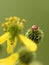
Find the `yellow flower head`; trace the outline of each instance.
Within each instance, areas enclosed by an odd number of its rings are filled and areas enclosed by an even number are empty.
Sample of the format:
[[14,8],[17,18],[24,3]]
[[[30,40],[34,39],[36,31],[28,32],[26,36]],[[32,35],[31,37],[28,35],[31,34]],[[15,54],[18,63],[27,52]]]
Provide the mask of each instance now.
[[[12,26],[14,29],[14,26],[19,27],[17,28],[21,30],[22,29],[24,25],[23,20],[21,21],[19,20],[21,19],[15,16],[14,17],[10,17],[5,19],[5,23],[2,23],[2,27],[8,29],[10,28],[8,27]],[[25,21],[25,20],[24,19],[24,21]]]
[[0,44],[1,44],[7,40],[7,51],[8,53],[12,53],[14,47],[16,46],[17,38],[24,44],[25,47],[26,45],[27,49],[31,50],[29,51],[33,51],[33,52],[37,50],[37,46],[35,42],[34,42],[25,36],[21,34],[23,33],[21,32],[24,26],[25,20],[26,19],[19,20],[21,19],[15,16],[13,17],[6,18],[6,22],[3,24],[2,25],[5,32],[6,30],[6,33],[2,36],[0,38]]

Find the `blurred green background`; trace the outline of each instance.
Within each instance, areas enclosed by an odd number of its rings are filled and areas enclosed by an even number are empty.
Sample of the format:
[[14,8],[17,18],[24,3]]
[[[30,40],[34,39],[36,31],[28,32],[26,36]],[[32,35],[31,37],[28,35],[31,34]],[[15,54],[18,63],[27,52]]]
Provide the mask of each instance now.
[[[40,45],[39,46],[37,53],[37,60],[41,61],[44,65],[49,65],[49,41],[48,43],[49,35],[49,29],[48,31],[49,25],[49,0],[0,0],[0,36],[4,33],[1,26],[1,23],[4,22],[5,18],[8,17],[13,16],[17,16],[21,18],[25,18],[27,21],[25,25],[24,32],[24,34],[27,30],[29,28],[34,24],[38,25],[43,31],[44,33],[44,38]],[[8,55],[6,51],[6,43],[2,45],[3,49],[2,47],[2,52],[0,48],[0,58],[2,58],[8,56]],[[18,46],[20,46],[19,44]],[[15,50],[16,50],[16,49],[15,48]]]

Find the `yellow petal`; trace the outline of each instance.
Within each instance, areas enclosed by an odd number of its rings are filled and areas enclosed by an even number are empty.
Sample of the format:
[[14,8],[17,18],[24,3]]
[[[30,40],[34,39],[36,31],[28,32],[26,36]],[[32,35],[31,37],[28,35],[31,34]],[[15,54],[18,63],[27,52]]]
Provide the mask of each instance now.
[[0,39],[0,44],[3,44],[9,37],[10,33],[8,32],[7,32],[1,36]]
[[19,58],[19,54],[17,53],[15,53],[10,56],[6,58],[2,59],[0,59],[0,65],[15,65],[15,62],[17,62]]
[[36,43],[31,40],[25,36],[21,34],[19,34],[19,38],[22,42],[29,50],[34,52],[35,51],[37,50],[37,46]]
[[17,40],[17,38],[15,38],[15,40],[13,44],[11,44],[11,42],[8,38],[7,43],[7,51],[8,53],[12,53],[14,48],[15,48]]

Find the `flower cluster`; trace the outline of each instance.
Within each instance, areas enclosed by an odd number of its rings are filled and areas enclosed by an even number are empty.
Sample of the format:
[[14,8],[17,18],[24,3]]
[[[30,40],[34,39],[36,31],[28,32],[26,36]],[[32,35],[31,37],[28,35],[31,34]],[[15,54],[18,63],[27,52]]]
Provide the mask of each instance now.
[[[33,61],[34,57],[33,53],[36,52],[37,48],[37,43],[39,43],[42,38],[42,33],[39,28],[39,27],[35,25],[31,26],[33,27],[29,29],[25,35],[24,36],[22,32],[24,25],[24,23],[27,21],[24,19],[21,20],[19,17],[13,16],[15,17],[10,17],[5,19],[5,22],[2,23],[3,31],[4,29],[5,34],[3,34],[0,38],[0,45],[2,45],[6,40],[7,42],[7,51],[10,55],[11,52],[11,56],[8,57],[4,59],[0,60],[0,65],[13,65],[17,65],[17,60],[19,60],[22,65],[25,64],[23,65],[28,65]],[[16,45],[17,41],[17,39],[23,43],[24,47],[22,48],[23,50],[20,49],[20,52],[18,52],[14,53],[13,51]],[[25,46],[25,50],[24,48]],[[2,64],[2,62],[3,62],[3,63]],[[12,62],[12,63],[11,64],[11,62]],[[15,63],[16,61],[16,64]],[[18,65],[19,65],[19,64],[18,63]]]
[[20,22],[20,18],[19,18],[15,16],[14,17],[10,17],[5,19],[6,22],[4,23],[2,23],[3,30],[6,32],[10,32],[10,38],[12,42],[17,35],[18,37],[19,32],[20,34],[22,29],[23,29],[25,21],[25,19],[22,19]]

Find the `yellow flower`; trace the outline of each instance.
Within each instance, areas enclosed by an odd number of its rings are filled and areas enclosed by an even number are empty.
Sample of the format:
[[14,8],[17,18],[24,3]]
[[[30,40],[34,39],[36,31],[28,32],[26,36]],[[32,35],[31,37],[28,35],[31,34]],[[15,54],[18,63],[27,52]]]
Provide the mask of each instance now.
[[[21,22],[17,20],[16,24],[15,22],[14,23],[13,25],[13,22],[10,23],[6,29],[7,29],[6,33],[1,36],[0,39],[0,44],[3,44],[6,40],[7,42],[7,51],[8,53],[12,53],[13,49],[16,45],[17,39],[18,39],[23,43],[25,47],[31,51],[35,52],[37,50],[37,46],[36,43],[31,40],[25,36],[21,34],[21,31],[24,25],[22,24],[24,24],[22,20]],[[16,19],[18,17],[13,17]],[[13,20],[11,21],[16,21],[14,20],[12,19]],[[10,19],[10,20],[11,20],[11,19]]]
[[9,20],[12,21],[13,19],[12,15],[10,18],[9,16]]
[[24,27],[22,22],[21,24],[20,22],[19,27],[19,29],[22,29]]
[[9,22],[6,22],[5,25],[8,26],[9,24]]
[[14,19],[16,22],[18,19],[18,17],[14,16],[13,20]]

